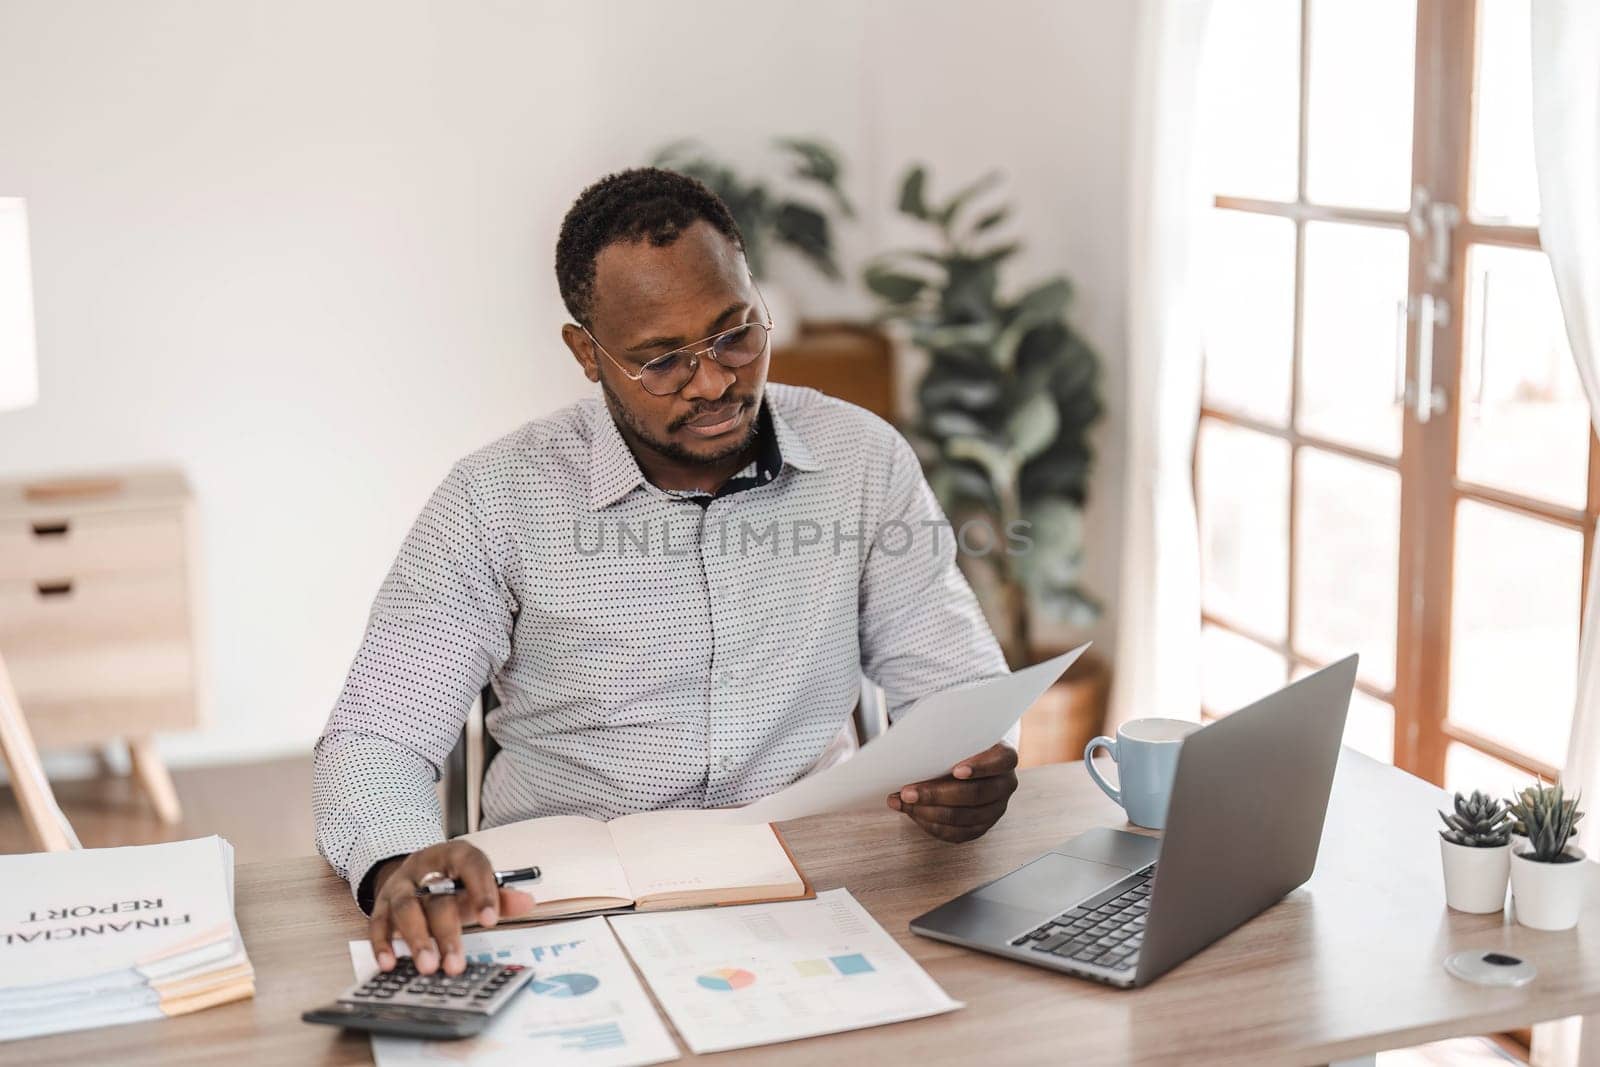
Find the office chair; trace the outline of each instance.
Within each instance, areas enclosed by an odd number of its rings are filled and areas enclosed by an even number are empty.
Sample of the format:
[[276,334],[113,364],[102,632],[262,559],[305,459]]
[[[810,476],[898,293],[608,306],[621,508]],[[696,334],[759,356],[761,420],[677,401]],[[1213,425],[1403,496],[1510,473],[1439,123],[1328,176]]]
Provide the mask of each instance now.
[[[441,769],[440,788],[447,836],[452,838],[478,829],[481,813],[481,786],[488,767],[500,748],[485,726],[486,715],[501,703],[491,686],[485,686],[469,712],[461,734]],[[861,680],[858,702],[852,714],[858,744],[865,745],[888,729],[886,701],[881,688],[863,676]]]

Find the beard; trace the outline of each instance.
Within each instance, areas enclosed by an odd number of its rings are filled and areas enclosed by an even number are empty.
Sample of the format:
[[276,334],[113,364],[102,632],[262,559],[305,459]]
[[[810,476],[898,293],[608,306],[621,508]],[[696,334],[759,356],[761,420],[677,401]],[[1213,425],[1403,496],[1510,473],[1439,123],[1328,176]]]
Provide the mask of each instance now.
[[[734,441],[711,446],[709,451],[696,451],[679,442],[659,436],[642,422],[602,377],[600,383],[612,414],[624,424],[632,434],[660,456],[678,462],[688,464],[707,464],[725,460],[747,450],[756,437],[759,419],[753,415],[747,416],[742,433]],[[730,397],[740,403],[742,409],[754,413],[758,405],[758,397]],[[704,412],[693,411],[669,424],[669,430],[676,430]]]

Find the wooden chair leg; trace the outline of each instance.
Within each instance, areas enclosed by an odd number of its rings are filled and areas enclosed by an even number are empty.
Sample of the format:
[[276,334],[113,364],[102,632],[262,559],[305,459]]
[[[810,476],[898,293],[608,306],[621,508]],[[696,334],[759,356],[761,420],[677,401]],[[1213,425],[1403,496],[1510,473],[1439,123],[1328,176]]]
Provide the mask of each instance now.
[[64,851],[80,847],[76,836],[57,803],[47,778],[3,659],[0,657],[0,753],[4,758],[24,821],[39,848],[45,851]]
[[133,773],[162,821],[170,825],[178,822],[181,817],[181,807],[170,775],[152,739],[148,737],[127,738]]

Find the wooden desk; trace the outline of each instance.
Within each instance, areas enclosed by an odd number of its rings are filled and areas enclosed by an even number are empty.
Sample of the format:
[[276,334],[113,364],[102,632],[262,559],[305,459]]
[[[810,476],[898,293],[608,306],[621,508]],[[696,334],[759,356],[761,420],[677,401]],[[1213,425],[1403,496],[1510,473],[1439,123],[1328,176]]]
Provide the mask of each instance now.
[[[1076,764],[1029,769],[1003,823],[979,842],[954,847],[934,841],[891,813],[811,818],[785,826],[785,834],[818,889],[845,885],[965,1009],[937,1018],[739,1052],[718,1062],[792,1064],[828,1062],[1031,1063],[1320,1063],[1448,1037],[1507,1029],[1561,1016],[1600,1012],[1600,885],[1592,881],[1585,916],[1576,931],[1553,935],[1522,928],[1499,916],[1467,916],[1445,910],[1434,811],[1443,794],[1420,781],[1346,751],[1317,875],[1284,902],[1143,990],[1118,991],[912,936],[907,920],[952,895],[1018,866],[1081,829],[1120,822],[1117,811]],[[347,889],[316,858],[241,866],[237,881],[238,916],[257,974],[257,998],[186,1017],[28,1041],[4,1049],[18,1063],[369,1064],[368,1040],[299,1023],[298,1012],[333,995],[352,979],[345,941],[365,934]],[[1526,990],[1486,990],[1449,978],[1439,965],[1446,954],[1469,947],[1505,949],[1536,961],[1541,976]]]

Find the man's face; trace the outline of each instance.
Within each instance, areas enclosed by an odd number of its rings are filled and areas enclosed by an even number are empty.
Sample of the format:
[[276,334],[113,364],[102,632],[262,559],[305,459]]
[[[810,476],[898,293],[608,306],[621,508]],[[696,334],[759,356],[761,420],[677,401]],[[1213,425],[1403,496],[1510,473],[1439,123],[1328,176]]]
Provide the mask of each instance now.
[[[705,222],[696,222],[667,247],[643,241],[608,245],[597,257],[591,333],[629,374],[637,375],[645,364],[669,352],[749,321],[765,321],[765,313],[742,255],[733,243]],[[747,447],[754,434],[770,358],[770,347],[750,365],[730,371],[702,353],[696,375],[675,394],[656,397],[625,375],[578,331],[571,329],[566,338],[590,380],[600,382],[614,414],[635,437],[662,456],[684,463],[711,463],[737,455]]]

